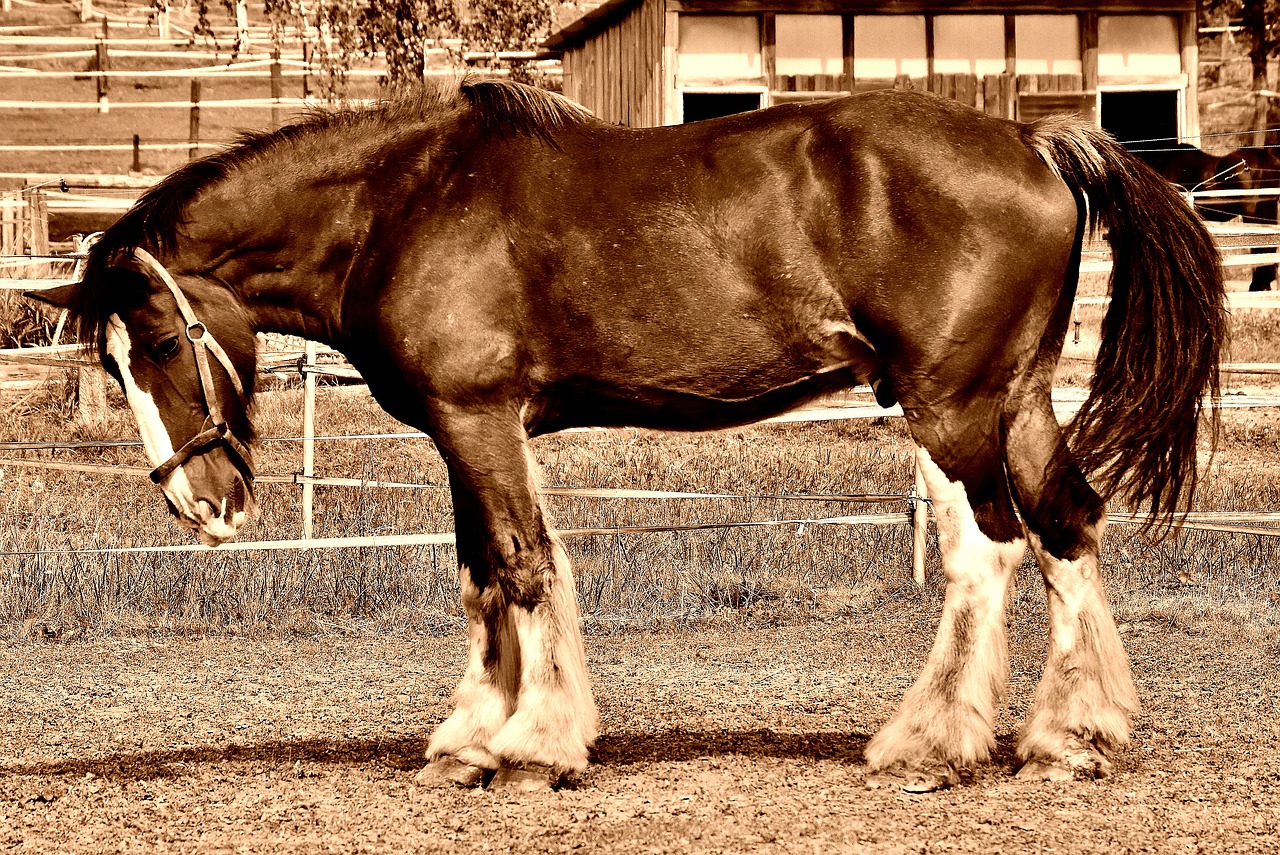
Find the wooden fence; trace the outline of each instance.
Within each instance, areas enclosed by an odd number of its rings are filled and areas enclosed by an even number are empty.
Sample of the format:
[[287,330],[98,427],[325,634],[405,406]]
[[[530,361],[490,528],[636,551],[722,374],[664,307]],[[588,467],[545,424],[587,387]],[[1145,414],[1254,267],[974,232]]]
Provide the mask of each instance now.
[[47,255],[49,251],[48,226],[48,210],[45,196],[38,188],[0,193],[0,255]]

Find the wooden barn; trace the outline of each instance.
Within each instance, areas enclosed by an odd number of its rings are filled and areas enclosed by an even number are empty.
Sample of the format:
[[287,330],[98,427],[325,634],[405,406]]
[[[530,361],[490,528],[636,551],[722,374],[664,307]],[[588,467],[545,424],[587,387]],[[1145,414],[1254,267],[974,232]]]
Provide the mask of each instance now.
[[608,0],[550,36],[544,46],[563,56],[564,93],[605,119],[635,128],[692,121],[783,103],[893,86],[921,89],[961,100],[994,114],[1027,119],[1064,109],[1089,115],[1122,140],[1178,137],[1198,143],[1196,0],[720,0]]

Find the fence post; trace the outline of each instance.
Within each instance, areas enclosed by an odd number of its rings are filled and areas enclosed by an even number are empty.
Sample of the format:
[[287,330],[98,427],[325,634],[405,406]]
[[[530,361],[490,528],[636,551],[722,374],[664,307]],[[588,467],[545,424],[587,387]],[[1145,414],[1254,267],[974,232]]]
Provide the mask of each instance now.
[[[106,376],[104,371],[96,366],[81,366],[77,368],[73,393],[74,416],[76,423],[92,432],[100,432],[107,422],[109,410],[107,400]],[[84,256],[92,245],[87,236],[74,238],[74,250],[77,256],[72,278],[79,280],[83,275],[87,260]],[[58,344],[67,315],[65,309],[60,317],[51,344]]]
[[107,41],[109,33],[109,25],[107,20],[104,16],[102,34],[96,46],[96,59],[97,69],[99,73],[96,78],[97,84],[97,96],[100,107],[100,113],[109,113],[109,81],[107,75],[109,68],[109,58]]
[[48,255],[48,222],[47,207],[42,193],[37,189],[24,189],[18,193],[19,202],[18,215],[13,244],[10,253],[32,256]]
[[199,78],[192,78],[191,82],[190,93],[191,108],[189,126],[189,159],[194,160],[199,156],[200,112],[201,82]]
[[[302,47],[302,57],[304,65],[304,71],[302,79],[302,96],[305,100],[310,97],[310,79],[311,55],[310,44],[304,40]],[[305,39],[305,31],[303,36]]]
[[307,340],[304,346],[303,369],[304,397],[303,404],[302,475],[304,479],[302,485],[302,539],[311,539],[313,535],[313,507],[314,485],[309,479],[314,476],[315,418],[316,392],[316,374],[309,369],[315,365],[317,348],[315,341]]
[[281,121],[281,110],[279,103],[283,93],[282,68],[277,52],[270,67],[270,78],[271,96],[273,103],[271,110],[271,120],[273,129],[279,128]]
[[15,226],[14,207],[14,194],[2,193],[0,197],[0,254],[7,255],[16,254],[14,247],[14,230]]
[[140,138],[138,134],[133,134],[133,156],[132,160],[131,171],[135,173],[140,173],[142,169],[140,145]]
[[29,255],[30,251],[27,239],[29,232],[28,226],[30,215],[29,194],[24,190],[15,195],[15,204],[12,209],[12,224],[8,243],[7,254],[18,255]]
[[237,30],[236,49],[236,53],[247,53],[249,45],[247,8],[245,0],[237,0],[235,9]]
[[916,455],[914,469],[914,484],[911,494],[912,516],[912,562],[913,578],[917,587],[923,588],[926,579],[925,568],[925,560],[927,541],[927,491],[918,457]]
[[75,388],[72,392],[75,423],[88,431],[97,432],[104,428],[108,419],[106,376],[102,369],[95,366],[79,366],[76,370]]
[[43,191],[37,190],[32,193],[30,206],[32,230],[32,255],[45,256],[50,254],[49,244],[48,209],[46,196]]

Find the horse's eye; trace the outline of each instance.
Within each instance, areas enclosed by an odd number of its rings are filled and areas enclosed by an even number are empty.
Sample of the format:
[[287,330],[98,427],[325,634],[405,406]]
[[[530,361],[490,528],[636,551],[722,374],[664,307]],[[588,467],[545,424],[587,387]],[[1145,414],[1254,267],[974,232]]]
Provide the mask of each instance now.
[[157,360],[163,364],[173,359],[178,354],[180,347],[180,342],[178,336],[171,336],[160,341],[153,346],[153,350]]

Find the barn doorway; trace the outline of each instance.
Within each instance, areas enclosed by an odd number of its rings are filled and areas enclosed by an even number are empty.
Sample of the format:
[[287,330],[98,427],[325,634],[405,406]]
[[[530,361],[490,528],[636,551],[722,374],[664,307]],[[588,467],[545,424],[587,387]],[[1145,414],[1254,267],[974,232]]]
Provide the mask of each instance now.
[[761,109],[763,93],[758,91],[740,92],[697,92],[683,91],[682,96],[682,116],[685,123],[721,117]]
[[1161,90],[1105,91],[1100,92],[1100,125],[1122,143],[1157,140],[1170,145],[1180,137],[1179,108],[1180,93],[1176,88]]

